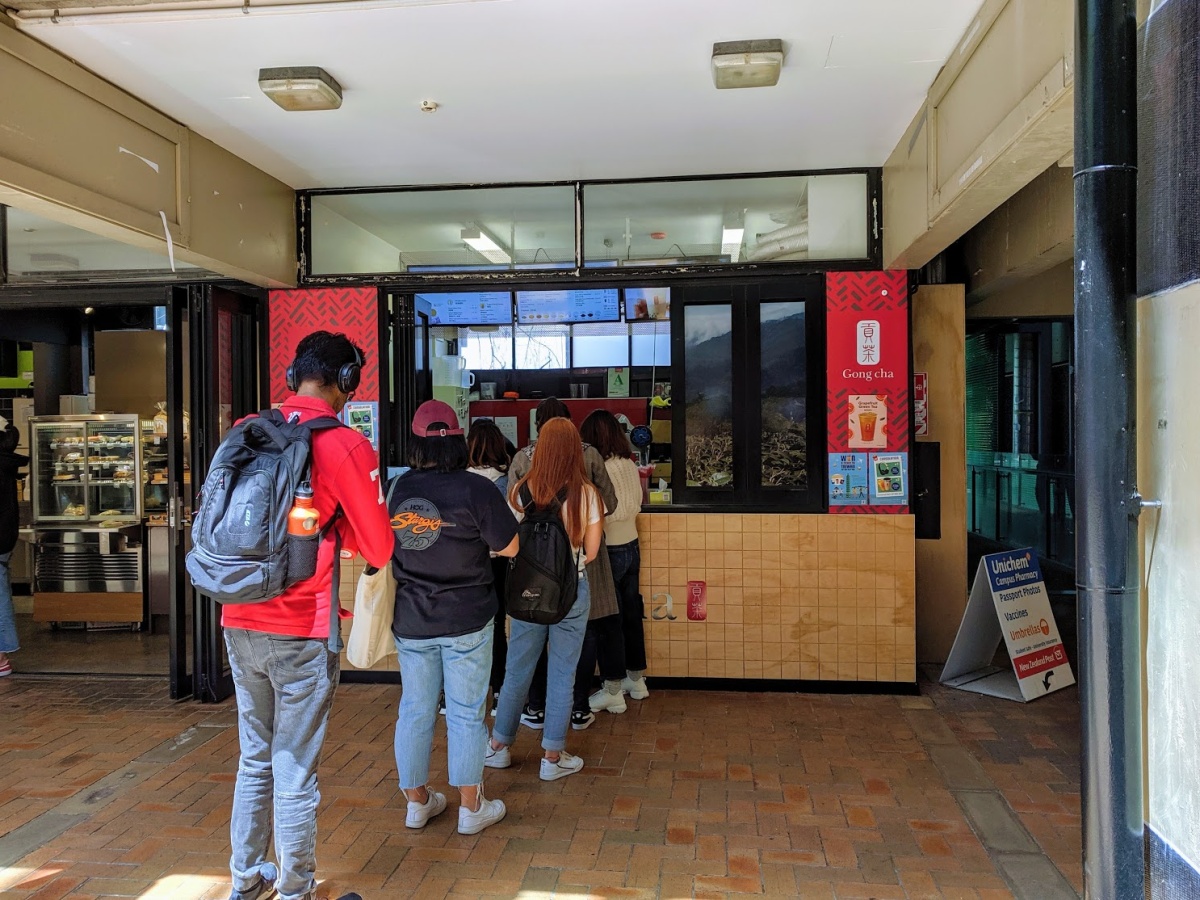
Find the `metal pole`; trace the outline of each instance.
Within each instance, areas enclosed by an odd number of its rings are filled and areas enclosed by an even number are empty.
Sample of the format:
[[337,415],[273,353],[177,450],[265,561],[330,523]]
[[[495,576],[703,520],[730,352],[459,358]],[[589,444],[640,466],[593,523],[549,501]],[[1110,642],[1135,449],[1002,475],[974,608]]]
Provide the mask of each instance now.
[[1136,136],[1136,23],[1132,0],[1077,0],[1075,102],[1075,310],[1077,475],[1077,586],[1082,745],[1083,868],[1085,898],[1127,900],[1144,895],[1140,654],[1135,471],[1135,352],[1134,347]]

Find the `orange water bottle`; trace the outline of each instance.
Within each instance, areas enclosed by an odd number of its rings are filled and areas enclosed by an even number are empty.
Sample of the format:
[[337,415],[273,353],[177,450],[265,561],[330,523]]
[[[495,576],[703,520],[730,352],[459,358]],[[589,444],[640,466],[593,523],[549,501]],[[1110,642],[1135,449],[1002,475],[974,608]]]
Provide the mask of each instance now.
[[316,571],[319,531],[319,514],[313,503],[313,490],[309,482],[302,482],[296,489],[293,506],[289,512],[287,528],[288,534],[288,581],[291,585],[314,576]]

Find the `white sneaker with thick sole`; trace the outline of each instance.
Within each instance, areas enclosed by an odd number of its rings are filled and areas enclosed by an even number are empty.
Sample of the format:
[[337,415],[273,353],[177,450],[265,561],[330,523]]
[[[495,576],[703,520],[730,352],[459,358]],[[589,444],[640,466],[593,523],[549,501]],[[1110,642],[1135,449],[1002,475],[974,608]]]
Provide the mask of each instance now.
[[447,807],[446,795],[427,787],[428,799],[424,804],[408,800],[405,826],[411,829],[419,829],[424,827],[429,820],[444,812]]
[[614,714],[624,713],[628,708],[623,693],[612,694],[602,689],[589,697],[589,707],[594,712],[605,710]]
[[543,757],[541,761],[539,777],[544,781],[554,781],[580,771],[584,765],[583,759],[561,750],[558,761],[552,761]]
[[491,745],[491,740],[487,739],[485,743],[485,754],[484,765],[488,767],[501,769],[511,767],[511,755],[509,747],[504,747],[500,749],[493,749]]
[[645,699],[650,695],[647,687],[644,676],[635,680],[627,677],[622,682],[622,690],[629,695],[630,698],[637,700]]
[[503,819],[507,812],[505,804],[500,800],[492,800],[484,799],[481,792],[479,810],[473,811],[460,806],[459,815],[458,833],[466,835],[472,835],[480,832]]

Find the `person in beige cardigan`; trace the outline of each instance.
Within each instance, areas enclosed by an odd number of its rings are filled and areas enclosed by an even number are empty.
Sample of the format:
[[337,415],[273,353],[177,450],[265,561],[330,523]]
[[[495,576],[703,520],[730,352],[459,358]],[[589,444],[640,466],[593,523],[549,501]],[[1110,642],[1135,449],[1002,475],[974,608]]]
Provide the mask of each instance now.
[[[607,548],[603,543],[595,560],[586,566],[591,593],[591,606],[589,621],[619,613],[617,595]],[[589,480],[597,489],[603,502],[606,515],[616,510],[618,501],[602,457],[594,447],[583,444],[584,462]],[[526,707],[521,717],[521,723],[539,731],[544,725],[545,703],[546,658],[544,652],[535,672]],[[571,727],[575,730],[585,730],[595,719],[588,702],[590,684],[576,685]],[[568,407],[556,397],[548,397],[538,405],[535,416],[536,427],[540,430],[545,423],[555,418],[571,419]],[[536,447],[536,439],[516,453],[509,467],[510,483],[515,483],[528,473]]]

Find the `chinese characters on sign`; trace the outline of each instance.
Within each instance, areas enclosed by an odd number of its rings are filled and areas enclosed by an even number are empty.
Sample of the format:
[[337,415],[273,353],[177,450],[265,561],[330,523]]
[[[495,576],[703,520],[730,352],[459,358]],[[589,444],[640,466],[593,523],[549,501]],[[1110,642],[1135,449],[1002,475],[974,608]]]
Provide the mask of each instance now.
[[914,373],[913,401],[914,407],[915,436],[927,436],[929,432],[928,403],[928,388],[927,373]]

